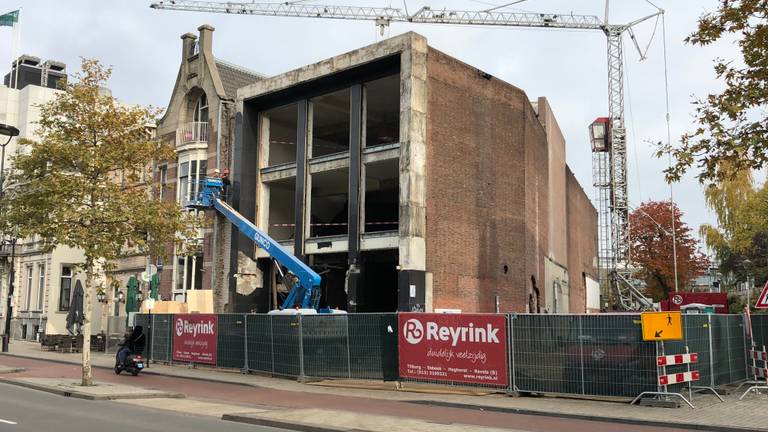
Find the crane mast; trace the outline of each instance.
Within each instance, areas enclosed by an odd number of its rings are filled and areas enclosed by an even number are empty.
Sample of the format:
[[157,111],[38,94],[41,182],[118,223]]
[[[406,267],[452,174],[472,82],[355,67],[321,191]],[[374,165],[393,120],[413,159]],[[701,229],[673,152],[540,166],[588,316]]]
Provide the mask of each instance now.
[[594,15],[514,12],[494,10],[452,10],[423,7],[412,14],[397,8],[306,4],[289,2],[279,3],[248,3],[187,0],[166,0],[153,3],[149,6],[155,9],[249,15],[372,21],[383,30],[393,22],[435,24],[593,30],[602,31],[607,37],[608,107],[610,123],[610,145],[606,151],[593,151],[593,184],[595,188],[598,213],[598,270],[602,294],[608,299],[613,293],[616,305],[626,310],[642,310],[652,308],[652,303],[631,281],[627,176],[626,133],[624,121],[623,34],[628,31],[642,59],[644,55],[640,50],[632,32],[632,26],[665,13],[660,8],[654,13],[625,24],[613,25],[608,23],[608,0],[606,6],[604,20]]

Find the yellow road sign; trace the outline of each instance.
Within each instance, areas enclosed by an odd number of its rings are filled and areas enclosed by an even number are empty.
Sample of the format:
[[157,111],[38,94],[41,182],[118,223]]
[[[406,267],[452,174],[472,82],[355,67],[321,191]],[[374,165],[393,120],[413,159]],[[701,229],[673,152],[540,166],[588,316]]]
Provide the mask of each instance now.
[[667,311],[665,312],[645,312],[641,313],[643,340],[648,341],[683,340],[682,321],[681,312],[677,311]]

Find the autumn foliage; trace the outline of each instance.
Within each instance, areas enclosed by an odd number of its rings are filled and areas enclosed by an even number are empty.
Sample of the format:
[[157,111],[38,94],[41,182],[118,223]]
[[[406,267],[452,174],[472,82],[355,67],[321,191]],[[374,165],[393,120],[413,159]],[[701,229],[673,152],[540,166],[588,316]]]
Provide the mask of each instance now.
[[634,266],[638,268],[637,277],[646,283],[646,293],[656,301],[668,298],[669,292],[675,289],[674,255],[673,250],[672,231],[673,212],[677,264],[678,288],[683,291],[687,285],[707,268],[708,260],[699,250],[698,241],[692,237],[690,227],[681,220],[682,214],[677,206],[667,201],[650,201],[644,203],[630,214],[630,226],[632,242],[631,259]]

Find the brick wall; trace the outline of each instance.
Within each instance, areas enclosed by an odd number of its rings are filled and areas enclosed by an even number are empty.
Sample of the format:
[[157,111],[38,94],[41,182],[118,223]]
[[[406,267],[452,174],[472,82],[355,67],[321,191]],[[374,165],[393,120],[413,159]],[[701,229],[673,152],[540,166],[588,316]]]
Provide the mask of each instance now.
[[569,168],[566,167],[567,207],[568,258],[569,266],[568,270],[570,291],[570,313],[584,313],[586,300],[585,283],[583,273],[597,280],[597,270],[594,265],[597,254],[597,213],[586,194]]
[[540,257],[547,245],[547,147],[545,134],[524,92],[499,80],[485,76],[480,71],[431,48],[426,62],[428,75],[426,230],[427,271],[433,274],[433,308],[456,308],[468,312],[492,312],[495,308],[495,295],[500,296],[501,311],[525,311],[531,275],[543,280],[543,263]]

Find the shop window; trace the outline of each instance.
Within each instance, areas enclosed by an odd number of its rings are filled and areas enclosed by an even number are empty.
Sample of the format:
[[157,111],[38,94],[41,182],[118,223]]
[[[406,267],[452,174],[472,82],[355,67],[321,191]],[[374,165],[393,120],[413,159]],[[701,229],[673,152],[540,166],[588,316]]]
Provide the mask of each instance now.
[[312,125],[311,150],[311,157],[317,157],[349,151],[350,131],[350,90],[349,88],[311,99]]
[[399,142],[400,114],[400,85],[399,74],[383,78],[364,84],[365,94],[365,139],[364,146],[369,147],[395,143]]

